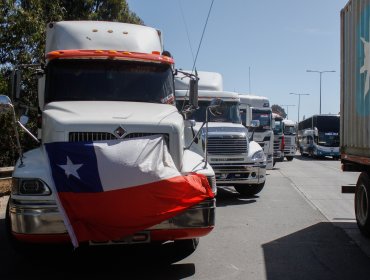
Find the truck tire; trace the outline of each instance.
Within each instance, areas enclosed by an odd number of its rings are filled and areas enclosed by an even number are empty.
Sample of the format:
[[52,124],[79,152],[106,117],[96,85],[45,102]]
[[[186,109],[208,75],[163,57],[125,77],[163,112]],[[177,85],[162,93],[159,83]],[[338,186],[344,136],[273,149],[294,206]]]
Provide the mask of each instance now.
[[294,157],[292,156],[286,156],[287,161],[292,161]]
[[355,211],[357,224],[362,234],[370,239],[370,215],[369,211],[370,201],[369,202],[370,196],[370,185],[369,176],[366,172],[362,172],[359,177],[356,185],[355,200]]
[[235,190],[240,194],[244,196],[252,196],[260,192],[263,188],[265,184],[265,182],[261,184],[252,185],[250,184],[246,184],[234,185]]

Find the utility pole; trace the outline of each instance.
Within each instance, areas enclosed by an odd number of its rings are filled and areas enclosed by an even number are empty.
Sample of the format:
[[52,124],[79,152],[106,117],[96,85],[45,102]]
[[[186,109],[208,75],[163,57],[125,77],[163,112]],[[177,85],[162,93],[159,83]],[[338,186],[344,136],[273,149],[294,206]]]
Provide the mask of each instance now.
[[308,72],[319,73],[320,75],[320,104],[319,113],[321,116],[321,96],[322,94],[321,95],[322,81],[322,74],[324,73],[333,72],[337,72],[334,70],[327,70],[323,71],[311,70],[306,70],[306,72]]

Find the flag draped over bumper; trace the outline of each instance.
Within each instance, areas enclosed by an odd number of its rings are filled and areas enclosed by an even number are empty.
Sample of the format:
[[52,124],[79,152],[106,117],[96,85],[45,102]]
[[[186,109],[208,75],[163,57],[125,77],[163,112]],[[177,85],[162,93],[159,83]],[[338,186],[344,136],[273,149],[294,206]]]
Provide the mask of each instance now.
[[184,177],[177,169],[168,151],[167,146],[162,136],[155,135],[141,138],[92,142],[64,142],[46,143],[45,147],[51,167],[51,171],[58,199],[58,203],[73,244],[77,247],[79,242],[91,240],[98,241],[117,240],[148,228],[172,217],[207,198],[214,197],[205,175],[192,173]]

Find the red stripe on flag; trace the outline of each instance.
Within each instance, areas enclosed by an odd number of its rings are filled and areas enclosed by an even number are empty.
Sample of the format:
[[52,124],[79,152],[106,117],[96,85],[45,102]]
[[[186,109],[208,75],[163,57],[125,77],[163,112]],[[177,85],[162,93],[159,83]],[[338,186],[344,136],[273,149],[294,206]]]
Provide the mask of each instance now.
[[70,221],[76,236],[79,242],[91,240],[98,241],[117,240],[153,226],[178,214],[190,207],[208,198],[214,197],[206,177],[200,174],[193,174],[186,176],[180,176],[144,185],[111,191],[94,193],[82,193],[62,192],[58,194],[63,207]]

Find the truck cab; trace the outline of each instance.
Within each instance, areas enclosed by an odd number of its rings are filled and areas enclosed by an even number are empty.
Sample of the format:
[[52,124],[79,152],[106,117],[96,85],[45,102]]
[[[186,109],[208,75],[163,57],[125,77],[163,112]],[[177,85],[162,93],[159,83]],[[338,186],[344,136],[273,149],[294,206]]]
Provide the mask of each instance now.
[[274,124],[273,132],[274,134],[274,152],[273,156],[274,160],[274,165],[278,162],[283,162],[284,160],[285,141],[284,130],[283,118],[279,115],[273,112],[272,116]]
[[[184,147],[190,140],[185,132],[188,128],[184,118],[175,106],[173,58],[163,51],[163,43],[160,31],[150,27],[114,22],[82,21],[51,22],[46,28],[46,63],[43,69],[39,69],[38,100],[42,118],[41,140],[40,147],[22,154],[14,169],[12,190],[7,209],[7,225],[12,241],[19,243],[49,243],[72,242],[75,248],[81,241],[70,233],[75,229],[69,223],[70,217],[65,215],[61,200],[62,194],[57,192],[56,181],[51,165],[52,155],[48,149],[56,143],[62,146],[85,144],[96,147],[127,143],[140,146],[145,140],[161,139],[166,156],[164,170],[169,166],[182,178],[195,173],[206,179],[205,187],[211,189],[212,194],[193,205],[189,205],[175,215],[146,227],[144,222],[139,231],[113,240],[102,237],[98,240],[82,240],[89,245],[101,244],[144,243],[155,241],[171,241],[184,247],[195,249],[199,237],[209,234],[215,226],[215,198],[216,188],[214,171],[210,165],[203,165],[204,157]],[[67,158],[67,163],[59,164],[69,179],[84,178],[76,163],[72,164],[73,159]],[[129,173],[112,172],[108,179],[120,178],[117,185],[133,179],[139,167],[132,165]],[[116,169],[121,160],[111,161],[113,154],[105,154],[105,160],[111,164],[112,171]],[[13,106],[7,99],[1,98],[1,108]],[[142,197],[124,198],[139,203],[146,196],[144,192]],[[147,170],[154,161],[146,160],[143,170]],[[155,205],[162,205],[163,200],[159,198]],[[93,171],[86,170],[90,177],[95,175]],[[145,176],[152,171],[142,171]],[[123,153],[122,160],[128,155]],[[177,197],[173,202],[176,206]]]
[[284,154],[286,158],[288,161],[292,161],[294,158],[297,148],[296,144],[297,142],[297,125],[294,121],[286,119],[283,120],[284,134],[285,145],[284,148]]
[[[196,124],[193,131],[187,131],[192,135],[198,135],[197,142],[192,149],[200,155],[205,154],[206,147],[208,161],[214,170],[216,175],[216,180],[217,186],[233,186],[240,194],[247,195],[254,195],[261,191],[265,183],[266,177],[266,160],[262,149],[259,144],[254,141],[249,141],[247,129],[241,124],[240,109],[240,101],[238,93],[223,91],[222,86],[221,76],[213,72],[198,72],[199,76],[199,80],[198,103],[199,109],[190,115],[189,119],[195,120]],[[177,105],[179,109],[187,106],[188,96],[187,83],[183,76],[179,75],[175,78],[176,95]],[[208,114],[208,119],[206,121],[207,112],[214,99],[222,101],[223,112],[217,115]],[[203,125],[208,120],[208,138],[206,136],[206,131]]]
[[[267,165],[267,169],[273,169],[273,145],[274,137],[272,127],[272,111],[270,107],[269,99],[267,97],[252,95],[243,94],[239,93],[240,102],[240,106],[242,114],[242,121],[243,125],[247,127],[251,130],[252,140],[256,141],[262,148],[265,154],[266,158]],[[251,127],[251,122],[257,123],[258,125],[254,127]]]

